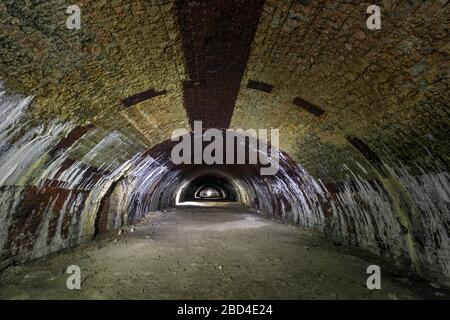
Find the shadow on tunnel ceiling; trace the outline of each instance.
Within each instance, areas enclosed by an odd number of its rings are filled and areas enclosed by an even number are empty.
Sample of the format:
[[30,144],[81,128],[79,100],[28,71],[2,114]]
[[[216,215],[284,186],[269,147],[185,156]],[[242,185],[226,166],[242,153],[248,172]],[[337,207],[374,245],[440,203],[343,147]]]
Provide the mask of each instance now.
[[[268,313],[267,299],[331,299],[450,300],[450,277],[450,63],[449,0],[406,1],[290,0],[155,0],[79,1],[73,4],[58,0],[39,1],[1,0],[0,9],[0,299],[247,299],[261,302],[259,312]],[[207,309],[189,309],[189,303],[176,310],[181,317],[197,311],[206,316]],[[185,139],[187,148],[176,148]]]

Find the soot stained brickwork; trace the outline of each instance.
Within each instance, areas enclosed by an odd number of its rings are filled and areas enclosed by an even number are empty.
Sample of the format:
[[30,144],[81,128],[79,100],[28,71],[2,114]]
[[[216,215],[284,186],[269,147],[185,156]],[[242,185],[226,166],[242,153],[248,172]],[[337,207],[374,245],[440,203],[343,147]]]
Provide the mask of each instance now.
[[[111,230],[153,211],[172,206],[181,171],[192,167],[176,168],[170,165],[167,150],[159,154],[147,151],[169,138],[175,128],[189,128],[189,121],[204,120],[203,127],[227,127],[232,116],[231,127],[280,129],[280,148],[290,156],[283,159],[289,164],[274,178],[260,179],[257,166],[214,168],[228,174],[234,173],[247,191],[250,203],[262,212],[281,217],[304,226],[318,228],[336,242],[368,249],[399,263],[406,263],[415,273],[450,285],[450,237],[449,112],[449,34],[450,8],[444,0],[411,1],[397,0],[386,1],[276,0],[260,0],[162,1],[135,0],[99,1],[80,0],[83,21],[81,30],[66,32],[66,2],[62,0],[37,1],[3,0],[0,4],[0,192],[0,266],[18,259],[34,258],[93,239],[97,220],[97,231]],[[366,10],[369,4],[380,4],[383,13],[382,30],[368,31],[365,25]],[[150,88],[167,93],[123,108],[120,101]],[[291,103],[296,96],[327,111],[319,117]],[[262,86],[247,86],[252,81],[269,84],[274,88]]]
[[90,125],[82,127],[79,126],[75,128],[63,139],[49,152],[51,156],[54,156],[63,150],[67,149],[71,146],[91,129],[93,128],[93,125]]
[[146,100],[148,100],[158,96],[166,94],[167,92],[166,90],[158,91],[152,90],[154,89],[150,89],[143,92],[135,94],[122,100],[122,103],[126,109],[130,107]]
[[251,1],[233,0],[215,0],[213,1],[180,1],[176,3],[176,14],[181,35],[189,80],[184,82],[184,103],[191,125],[196,120],[202,120],[204,128],[212,127],[227,128],[230,123],[244,70],[246,65],[264,1],[260,0]]

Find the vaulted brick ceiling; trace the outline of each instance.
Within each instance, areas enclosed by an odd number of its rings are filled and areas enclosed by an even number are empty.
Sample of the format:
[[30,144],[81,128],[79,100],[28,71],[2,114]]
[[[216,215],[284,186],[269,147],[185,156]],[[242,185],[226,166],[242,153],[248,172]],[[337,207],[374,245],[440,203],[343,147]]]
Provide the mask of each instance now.
[[[33,111],[37,118],[54,116],[82,125],[93,124],[97,128],[95,134],[86,135],[85,139],[97,139],[116,129],[130,139],[130,157],[137,150],[147,148],[167,139],[174,128],[188,127],[193,120],[203,120],[206,127],[275,128],[281,129],[281,147],[318,177],[340,179],[339,163],[365,162],[361,155],[347,140],[348,135],[361,139],[385,160],[400,160],[409,163],[419,160],[425,164],[430,160],[423,147],[433,151],[445,168],[448,162],[448,147],[446,102],[448,98],[448,8],[441,0],[418,3],[391,1],[383,2],[383,28],[379,32],[365,29],[365,11],[369,3],[365,1],[250,1],[186,1],[154,3],[145,1],[81,2],[83,20],[81,30],[67,30],[64,26],[67,17],[65,1],[54,1],[26,5],[18,1],[3,1],[0,7],[2,28],[2,47],[0,76],[9,90],[34,97]],[[167,93],[126,108],[121,104],[121,100],[150,89]],[[296,96],[322,108],[326,112],[319,117],[292,104]],[[247,88],[248,80],[262,81],[273,86],[272,93]],[[360,174],[364,174],[357,165],[351,167]]]
[[[147,192],[160,190],[159,198],[170,197],[161,188],[181,181],[175,172],[161,178],[162,171],[170,169],[165,148],[173,130],[179,128],[190,129],[194,120],[203,120],[204,127],[235,128],[280,128],[280,148],[285,152],[283,172],[272,180],[258,179],[244,182],[266,195],[263,200],[256,198],[254,206],[310,226],[318,226],[352,244],[359,244],[399,260],[407,256],[415,267],[433,271],[450,279],[448,220],[447,181],[450,159],[449,122],[450,5],[444,0],[416,1],[393,0],[381,1],[284,0],[136,1],[76,1],[82,9],[82,26],[80,30],[66,30],[68,2],[63,0],[40,1],[2,0],[0,4],[0,86],[0,102],[9,107],[0,110],[1,164],[0,195],[12,200],[16,191],[24,200],[24,210],[33,204],[42,209],[54,202],[61,212],[66,198],[77,205],[70,213],[79,218],[79,231],[69,231],[69,213],[62,215],[67,231],[79,242],[92,236],[100,199],[118,183],[126,173]],[[31,247],[44,214],[39,209],[30,216],[8,216],[7,254],[20,252],[28,258],[31,254],[22,247]],[[373,3],[382,7],[382,29],[369,31],[366,26],[366,9]],[[296,171],[290,157],[305,168],[317,183]],[[155,184],[150,186],[137,172],[146,173]],[[130,201],[133,210],[141,193],[137,192]],[[332,194],[308,192],[322,187]],[[156,208],[169,201],[158,199]],[[44,254],[39,247],[33,256]],[[335,193],[344,184],[343,193]],[[58,212],[50,220],[58,220]],[[90,203],[84,207],[77,203]]]

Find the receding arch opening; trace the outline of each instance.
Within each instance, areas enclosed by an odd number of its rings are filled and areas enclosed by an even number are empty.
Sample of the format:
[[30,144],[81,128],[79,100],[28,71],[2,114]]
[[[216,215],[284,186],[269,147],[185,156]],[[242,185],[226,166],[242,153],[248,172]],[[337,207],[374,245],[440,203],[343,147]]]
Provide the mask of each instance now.
[[193,202],[197,203],[214,202],[226,202],[230,203],[234,202],[238,202],[240,198],[233,183],[228,179],[219,175],[210,173],[212,174],[205,174],[194,178],[188,181],[181,189],[179,193],[179,203],[189,203]]
[[194,198],[198,200],[222,200],[226,199],[227,195],[224,191],[223,189],[218,186],[210,185],[206,185],[201,187],[195,192]]

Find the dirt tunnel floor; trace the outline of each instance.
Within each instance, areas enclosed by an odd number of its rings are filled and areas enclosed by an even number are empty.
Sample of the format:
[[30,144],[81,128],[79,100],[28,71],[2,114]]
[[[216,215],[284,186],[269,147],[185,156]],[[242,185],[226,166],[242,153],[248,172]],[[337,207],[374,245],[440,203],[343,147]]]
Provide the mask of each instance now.
[[[421,284],[397,274],[392,276],[382,264],[382,290],[370,290],[366,289],[366,266],[380,262],[341,247],[334,247],[315,233],[260,217],[247,210],[223,209],[189,208],[166,213],[158,213],[149,217],[132,232],[124,232],[119,236],[98,241],[20,266],[11,267],[0,274],[0,298],[6,299],[217,299],[406,299],[434,297],[435,290],[430,290],[428,285]],[[77,265],[81,267],[82,285],[80,290],[68,290],[66,286],[66,270],[69,265]]]

